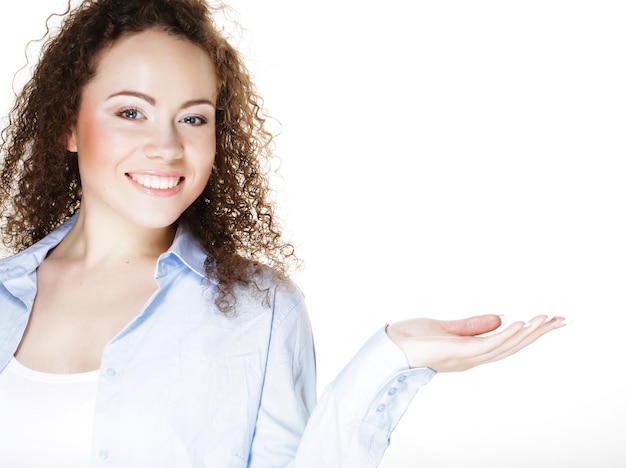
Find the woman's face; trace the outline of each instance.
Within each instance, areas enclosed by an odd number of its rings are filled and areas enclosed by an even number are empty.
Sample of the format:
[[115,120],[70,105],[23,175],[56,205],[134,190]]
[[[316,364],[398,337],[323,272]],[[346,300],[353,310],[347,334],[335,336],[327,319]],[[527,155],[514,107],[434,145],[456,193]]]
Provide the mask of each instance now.
[[90,217],[103,215],[105,219],[113,221],[111,217],[143,227],[156,228],[170,226],[201,193],[208,181],[216,152],[215,113],[218,85],[214,67],[207,53],[191,42],[156,30],[148,30],[121,38],[101,53],[94,78],[83,88],[76,124],[68,141],[68,150],[77,152],[82,189],[81,212],[86,212]]

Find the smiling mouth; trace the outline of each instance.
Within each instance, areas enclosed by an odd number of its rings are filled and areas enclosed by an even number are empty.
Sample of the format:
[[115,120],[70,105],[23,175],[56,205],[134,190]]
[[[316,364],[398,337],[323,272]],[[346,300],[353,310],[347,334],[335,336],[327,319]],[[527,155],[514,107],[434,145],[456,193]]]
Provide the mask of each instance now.
[[137,174],[125,174],[138,184],[146,188],[152,189],[165,190],[170,189],[175,187],[184,180],[184,177],[164,176]]

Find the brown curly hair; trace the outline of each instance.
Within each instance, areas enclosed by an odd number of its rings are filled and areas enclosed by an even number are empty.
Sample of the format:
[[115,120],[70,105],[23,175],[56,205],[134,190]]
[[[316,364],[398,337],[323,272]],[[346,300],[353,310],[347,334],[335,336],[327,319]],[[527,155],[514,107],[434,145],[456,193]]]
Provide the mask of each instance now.
[[68,135],[76,120],[83,87],[94,77],[99,52],[123,36],[153,28],[187,39],[205,50],[214,63],[219,83],[216,118],[217,152],[211,176],[202,194],[181,216],[180,221],[185,222],[207,253],[205,275],[218,283],[216,303],[223,312],[232,311],[235,303],[234,286],[239,285],[254,285],[262,290],[255,280],[266,264],[284,278],[290,268],[299,265],[292,244],[284,241],[277,223],[268,180],[273,136],[265,127],[266,117],[250,76],[237,52],[227,41],[214,23],[213,14],[218,7],[211,7],[202,0],[85,0],[72,10],[70,1],[57,34],[49,34],[32,77],[22,89],[10,114],[8,126],[3,130],[0,149],[3,155],[0,177],[0,201],[4,216],[3,242],[11,251],[19,251],[35,243],[71,217],[80,208],[81,186],[76,157],[66,149]]

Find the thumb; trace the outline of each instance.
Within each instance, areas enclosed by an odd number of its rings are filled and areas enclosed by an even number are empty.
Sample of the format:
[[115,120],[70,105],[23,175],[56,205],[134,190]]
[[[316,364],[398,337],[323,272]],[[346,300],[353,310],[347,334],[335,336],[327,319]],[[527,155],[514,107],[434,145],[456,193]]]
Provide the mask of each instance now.
[[492,331],[499,327],[502,323],[501,317],[493,314],[485,315],[471,317],[458,320],[446,321],[441,321],[440,323],[443,329],[448,333],[460,336],[473,336],[478,335]]

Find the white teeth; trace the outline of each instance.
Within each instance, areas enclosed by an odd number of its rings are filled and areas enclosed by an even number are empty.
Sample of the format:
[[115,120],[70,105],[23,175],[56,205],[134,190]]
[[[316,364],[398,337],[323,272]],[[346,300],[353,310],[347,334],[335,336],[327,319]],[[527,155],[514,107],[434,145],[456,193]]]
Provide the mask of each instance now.
[[134,181],[143,186],[147,188],[156,189],[163,189],[161,190],[169,189],[175,187],[179,183],[180,179],[179,177],[165,177],[152,175],[132,174],[130,176]]

